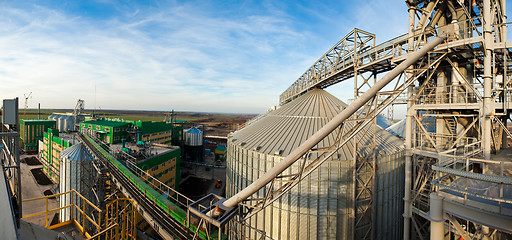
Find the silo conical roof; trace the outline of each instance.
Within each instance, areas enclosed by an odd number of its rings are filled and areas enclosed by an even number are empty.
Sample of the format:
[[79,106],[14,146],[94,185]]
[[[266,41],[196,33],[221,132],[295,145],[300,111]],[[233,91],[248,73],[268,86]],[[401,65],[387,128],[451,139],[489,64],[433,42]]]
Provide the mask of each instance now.
[[195,127],[193,127],[184,131],[187,133],[190,133],[195,134],[202,133],[202,131]]
[[[322,89],[313,89],[302,96],[284,105],[244,128],[231,134],[230,137],[234,144],[241,145],[246,149],[256,150],[261,153],[285,156],[305,141],[345,108],[347,104]],[[376,139],[378,143],[377,150],[385,150],[381,154],[392,153],[403,148],[403,141],[376,125],[377,138]],[[332,145],[339,130],[337,129],[320,142],[317,147],[327,147]],[[355,123],[346,121],[343,132],[347,131]],[[344,147],[343,151],[347,157],[351,156],[351,150]],[[361,134],[359,135],[369,141],[370,136]]]
[[60,156],[62,159],[66,158],[70,160],[78,161],[82,160],[87,161],[92,161],[93,159],[91,155],[83,148],[81,143],[79,143],[67,148],[60,153]]

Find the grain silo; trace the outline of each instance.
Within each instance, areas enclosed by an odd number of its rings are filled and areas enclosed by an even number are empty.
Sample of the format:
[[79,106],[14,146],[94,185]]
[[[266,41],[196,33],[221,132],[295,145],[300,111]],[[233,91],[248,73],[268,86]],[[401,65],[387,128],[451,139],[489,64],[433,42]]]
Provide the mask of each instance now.
[[[92,192],[92,187],[94,183],[94,176],[93,159],[84,146],[80,143],[79,143],[64,150],[60,153],[60,182],[59,186],[60,194],[74,189],[75,190],[91,202],[95,203]],[[74,200],[72,194],[60,195],[60,207],[71,205],[73,200],[77,206],[81,207],[82,201],[76,196],[74,196]],[[71,219],[72,216],[78,216],[78,211],[74,208],[66,208],[60,211],[60,220],[63,222]],[[70,211],[76,211],[72,214]]]
[[[356,187],[354,174],[356,170],[354,141],[350,141],[335,154],[336,158],[329,159],[291,190],[274,203],[250,218],[247,223],[253,228],[260,230],[273,239],[342,239],[361,238],[361,232],[356,228],[364,223],[358,216],[361,206],[361,201],[356,202]],[[228,140],[227,171],[227,185],[226,194],[228,198],[246,187],[290,153],[294,149],[323,126],[338,113],[346,107],[345,103],[323,90],[315,89],[269,113],[244,128],[229,135]],[[373,195],[369,196],[368,206],[372,209],[371,221],[364,224],[371,225],[373,239],[398,239],[402,237],[403,166],[404,162],[403,151],[403,141],[378,126],[370,126],[377,133],[370,136],[359,134],[357,151],[362,152],[366,151],[359,147],[369,142],[375,136],[377,159],[375,163],[375,173],[367,173],[367,179],[375,179],[372,189]],[[339,130],[332,133],[317,145],[317,148],[331,146]],[[249,239],[259,238],[260,234],[246,227],[239,230]],[[344,133],[351,127],[352,122],[345,122],[343,129]],[[230,232],[230,239],[237,239],[237,232]],[[255,197],[262,197],[266,189],[262,189]],[[290,167],[296,170],[300,161]],[[309,161],[315,160],[313,155]]]
[[185,138],[185,159],[188,161],[202,161],[204,160],[203,145],[203,132],[195,127],[192,127],[192,128],[185,130],[184,134]]

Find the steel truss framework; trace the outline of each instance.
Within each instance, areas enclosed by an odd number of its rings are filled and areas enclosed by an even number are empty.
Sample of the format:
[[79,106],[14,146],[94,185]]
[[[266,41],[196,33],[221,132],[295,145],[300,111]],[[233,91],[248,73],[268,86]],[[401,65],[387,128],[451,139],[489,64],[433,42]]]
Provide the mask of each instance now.
[[[451,204],[455,195],[465,198],[464,206],[471,207],[468,202],[488,199],[485,195],[476,196],[466,187],[462,190],[452,186],[462,181],[480,181],[489,183],[488,176],[507,178],[502,171],[492,172],[488,169],[494,165],[503,166],[503,162],[490,162],[491,152],[497,152],[506,147],[507,136],[512,137],[505,126],[510,114],[511,63],[509,59],[510,43],[506,43],[505,5],[504,1],[458,1],[408,1],[410,9],[410,36],[416,35],[436,26],[441,29],[444,24],[457,21],[459,35],[447,45],[448,56],[444,58],[428,78],[420,80],[411,91],[410,96],[414,96],[408,105],[409,133],[406,141],[408,161],[413,164],[407,169],[412,172],[410,176],[410,198],[405,201],[410,202],[405,221],[410,221],[410,228],[406,227],[404,238],[426,239],[441,235],[430,235],[434,225],[431,225],[432,203],[431,194],[435,193],[443,198],[446,206]],[[452,236],[467,239],[478,239],[507,234],[499,230],[499,226],[470,219],[466,216],[450,214],[448,209],[444,209],[444,217],[439,220],[446,225],[444,237]],[[501,207],[506,201],[502,194],[493,200]],[[480,175],[468,177],[464,175],[474,172]],[[505,184],[501,181],[499,188],[503,189]],[[422,41],[413,37],[411,41]],[[459,171],[446,171],[450,168]],[[505,214],[499,210],[496,214]],[[482,158],[488,161],[483,163]]]

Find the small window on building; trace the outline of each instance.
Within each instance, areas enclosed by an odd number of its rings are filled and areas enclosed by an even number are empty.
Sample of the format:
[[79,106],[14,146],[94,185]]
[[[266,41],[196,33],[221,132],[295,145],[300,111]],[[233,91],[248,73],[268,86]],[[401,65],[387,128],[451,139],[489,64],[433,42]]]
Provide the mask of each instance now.
[[114,132],[119,132],[121,130],[118,128],[114,128]]
[[110,132],[110,128],[109,127],[105,127],[104,129],[106,132]]
[[97,125],[99,126],[96,126],[96,130],[101,130],[101,126]]
[[92,129],[92,125],[90,123],[88,126],[89,129]]

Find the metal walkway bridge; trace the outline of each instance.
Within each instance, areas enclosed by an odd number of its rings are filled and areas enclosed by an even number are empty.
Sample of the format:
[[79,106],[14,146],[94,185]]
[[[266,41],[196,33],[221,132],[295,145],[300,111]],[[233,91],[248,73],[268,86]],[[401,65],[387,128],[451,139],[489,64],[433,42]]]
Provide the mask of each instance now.
[[[318,60],[289,87],[280,96],[280,104],[282,105],[296,98],[311,89],[316,88],[326,88],[342,81],[350,79],[357,75],[361,75],[365,73],[377,74],[388,71],[392,69],[407,57],[407,52],[415,51],[425,44],[426,41],[439,33],[450,30],[448,25],[445,29],[436,29],[419,33],[412,37],[416,40],[411,43],[409,34],[404,34],[375,46],[375,35],[356,28],[343,38]],[[463,35],[458,35],[457,39],[453,39],[447,44],[436,47],[438,50],[460,48],[471,49],[475,43],[483,43],[482,28],[475,26],[470,26]],[[508,42],[496,47],[505,48],[511,48],[511,42]],[[469,24],[472,20],[468,20],[465,24]],[[360,86],[365,85],[364,81]]]

